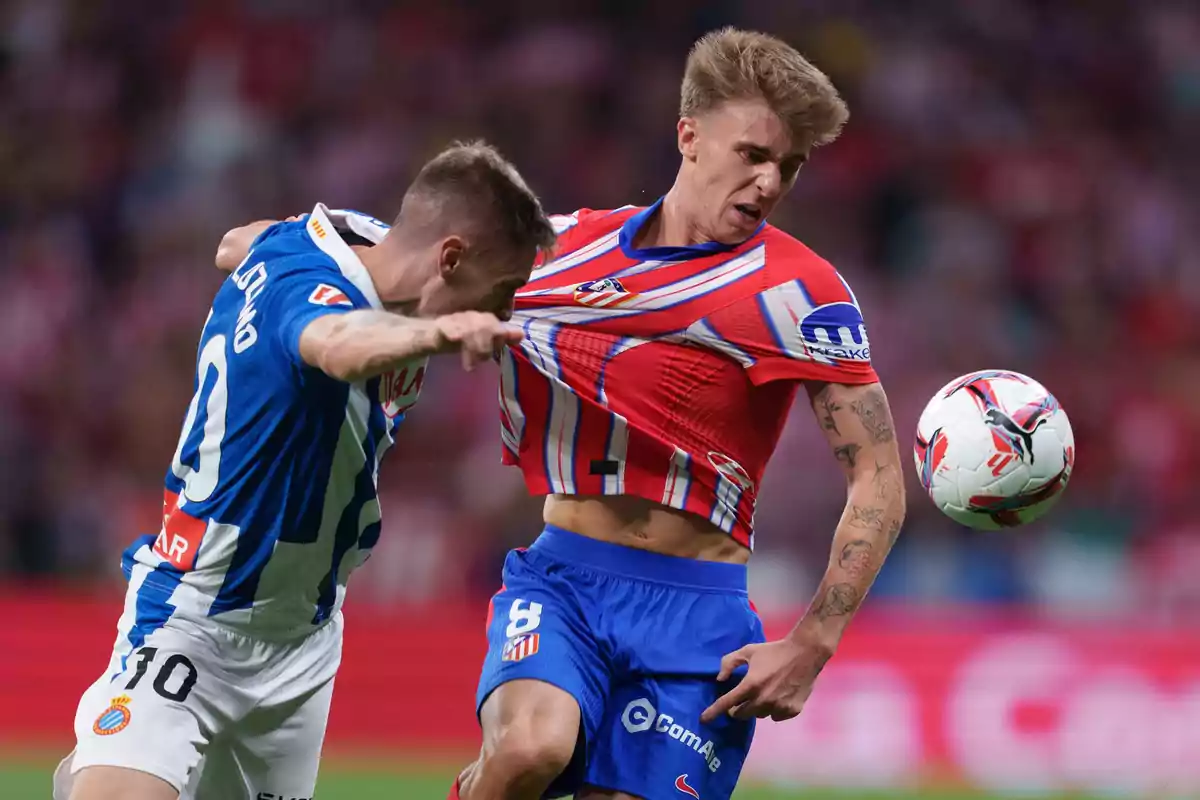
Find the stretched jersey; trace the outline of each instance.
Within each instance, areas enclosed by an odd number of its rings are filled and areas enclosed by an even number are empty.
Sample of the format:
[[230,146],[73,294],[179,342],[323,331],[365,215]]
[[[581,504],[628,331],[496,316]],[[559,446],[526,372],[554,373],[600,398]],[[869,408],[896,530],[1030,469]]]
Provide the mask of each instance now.
[[734,246],[713,243],[684,247],[634,247],[635,235],[662,203],[648,207],[601,211],[583,210],[555,220],[560,234],[554,258],[537,266],[528,285],[517,294],[514,320],[524,328],[525,342],[503,354],[500,396],[503,461],[521,467],[528,489],[535,494],[635,495],[703,517],[751,548],[757,487],[776,446],[801,380],[855,384],[876,382],[864,321],[853,292],[834,268],[792,237],[764,223],[749,240]]
[[331,211],[320,205],[298,222],[275,224],[255,241],[247,258],[218,290],[199,342],[195,389],[165,483],[162,531],[139,539],[125,552],[124,567],[130,580],[131,649],[175,613],[212,618],[258,636],[284,638],[306,634],[338,612],[350,572],[366,560],[381,531],[376,482],[380,460],[393,441],[392,430],[416,400],[424,376],[424,360],[415,361],[379,378],[353,383],[340,382],[305,364],[299,353],[299,338],[306,325],[321,316],[382,307],[370,277],[346,240],[379,241],[387,227],[356,212]]

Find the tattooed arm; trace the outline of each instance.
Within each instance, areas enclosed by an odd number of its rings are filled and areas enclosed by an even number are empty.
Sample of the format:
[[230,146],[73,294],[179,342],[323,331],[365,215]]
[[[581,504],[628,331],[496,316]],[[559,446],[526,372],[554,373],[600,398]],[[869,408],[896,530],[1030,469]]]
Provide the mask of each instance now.
[[778,641],[745,646],[723,657],[716,680],[727,681],[741,665],[749,668],[738,685],[718,697],[700,716],[706,724],[723,713],[739,719],[768,716],[777,721],[798,716],[811,692],[815,680],[833,654],[849,622],[861,604],[899,532],[905,512],[904,483],[891,415],[883,389],[876,383],[865,385],[820,384],[807,386],[814,410],[848,481],[848,501],[835,532],[830,562],[810,609],[789,634]]
[[883,390],[878,383],[864,385],[808,384],[808,390],[816,416],[848,481],[848,501],[835,532],[829,565],[808,613],[796,628],[805,629],[834,649],[851,618],[861,604],[898,535],[905,515],[905,494],[903,476],[891,413]]

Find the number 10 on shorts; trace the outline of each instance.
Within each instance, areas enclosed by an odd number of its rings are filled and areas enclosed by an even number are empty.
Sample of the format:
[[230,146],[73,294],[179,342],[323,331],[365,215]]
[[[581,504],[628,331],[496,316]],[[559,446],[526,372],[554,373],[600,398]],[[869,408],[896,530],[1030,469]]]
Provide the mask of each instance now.
[[537,654],[541,637],[535,632],[541,621],[542,604],[517,598],[513,602],[509,611],[509,623],[505,630],[506,641],[501,654],[502,661],[516,662]]

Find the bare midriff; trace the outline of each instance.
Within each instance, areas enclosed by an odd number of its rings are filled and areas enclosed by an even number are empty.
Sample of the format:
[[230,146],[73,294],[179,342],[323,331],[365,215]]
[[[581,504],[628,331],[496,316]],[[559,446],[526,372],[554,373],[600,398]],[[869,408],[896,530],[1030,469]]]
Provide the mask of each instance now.
[[644,498],[628,495],[602,496],[552,495],[547,498],[544,508],[544,521],[548,524],[597,540],[666,555],[705,561],[746,564],[751,552],[706,520],[691,513],[667,507]]

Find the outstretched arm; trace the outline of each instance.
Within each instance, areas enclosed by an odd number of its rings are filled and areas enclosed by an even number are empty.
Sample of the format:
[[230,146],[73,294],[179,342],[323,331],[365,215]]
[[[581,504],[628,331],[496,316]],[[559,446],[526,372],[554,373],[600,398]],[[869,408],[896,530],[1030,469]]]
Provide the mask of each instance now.
[[506,325],[490,313],[464,312],[427,320],[404,317],[386,311],[358,310],[350,312],[324,315],[306,325],[299,337],[299,355],[304,362],[339,380],[353,382],[378,376],[407,361],[440,353],[461,352],[464,367],[468,370],[491,357],[502,345],[519,343],[522,337],[521,330]]
[[727,680],[739,666],[750,666],[741,683],[715,701],[701,716],[706,723],[723,713],[742,719],[767,716],[779,721],[798,715],[811,692],[814,681],[834,653],[850,621],[863,602],[901,528],[905,512],[904,482],[891,413],[883,390],[878,383],[856,385],[823,383],[806,385],[819,422],[848,481],[848,500],[836,529],[829,564],[809,610],[784,639],[768,643],[748,645],[724,657],[717,680]]

